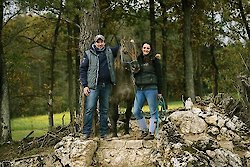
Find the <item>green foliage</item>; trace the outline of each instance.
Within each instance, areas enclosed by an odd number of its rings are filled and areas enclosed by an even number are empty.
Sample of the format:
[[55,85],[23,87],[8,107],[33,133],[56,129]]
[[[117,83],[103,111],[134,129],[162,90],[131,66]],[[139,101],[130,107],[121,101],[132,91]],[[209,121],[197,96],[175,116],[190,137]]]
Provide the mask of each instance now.
[[[9,22],[5,28],[4,43],[9,44],[5,46],[8,75],[11,110],[11,115],[12,117],[42,114],[47,113],[48,89],[49,77],[49,65],[50,61],[49,53],[51,37],[53,32],[53,24],[52,24],[43,18],[36,16],[19,16]],[[67,84],[64,84],[67,79],[65,74],[67,67],[66,69],[65,43],[61,42],[62,46],[58,45],[58,52],[59,50],[55,71],[56,78],[61,78],[63,79],[58,79],[55,85],[55,106],[56,112],[64,111],[67,107],[67,92],[63,91],[67,88]],[[8,42],[12,38],[16,39]],[[63,38],[58,38],[62,41],[63,41]]]
[[[50,48],[53,37],[55,22],[60,5],[60,0],[52,1],[26,0],[18,2],[23,12],[28,11],[28,14],[21,14],[14,17],[4,26],[2,39],[4,44],[5,57],[7,65],[10,99],[11,116],[13,117],[30,115],[47,114],[47,107],[50,76]],[[233,82],[238,74],[250,72],[245,65],[249,65],[249,47],[244,28],[237,4],[233,1],[209,1],[193,1],[192,12],[191,41],[194,62],[195,76],[195,82],[202,84],[202,94],[204,95],[212,92],[214,85],[214,70],[212,65],[211,46],[215,46],[215,56],[219,71],[219,92],[237,94],[235,83]],[[156,16],[157,52],[162,53],[165,48],[167,52],[166,62],[161,62],[167,66],[167,83],[163,83],[169,86],[167,99],[179,99],[184,92],[184,76],[183,43],[182,39],[183,29],[183,17],[181,1],[158,1],[166,5],[166,11],[161,11],[161,7],[156,2]],[[107,43],[116,44],[115,37],[119,38],[126,37],[133,37],[138,45],[138,50],[141,43],[146,40],[150,40],[150,32],[149,11],[148,4],[144,1],[125,0],[127,1],[114,0],[116,1],[100,1],[101,20],[101,32],[108,38]],[[68,107],[68,78],[66,52],[68,49],[67,39],[74,39],[74,37],[67,35],[67,23],[70,23],[73,28],[79,27],[74,20],[80,15],[90,11],[92,0],[68,0],[63,4],[61,25],[56,54],[54,96],[54,106],[55,112],[65,111]],[[162,29],[167,29],[167,47],[162,49]],[[73,62],[74,71],[74,80],[77,81],[79,75],[76,71],[75,66],[80,62]],[[249,8],[248,1],[244,0],[243,5],[246,13],[249,13]],[[163,12],[167,15],[167,27],[163,27]],[[78,45],[69,48],[73,52],[74,56]],[[40,12],[41,16],[37,15],[32,11]],[[79,99],[74,99],[75,103]]]
[[[218,53],[218,61],[220,68],[220,84],[219,82],[221,92],[225,92],[233,95],[237,94],[237,90],[236,89],[237,86],[235,81],[237,81],[237,77],[241,74],[242,74],[246,73],[246,69],[241,56],[245,57],[248,56],[248,49],[243,47],[241,43],[236,43],[238,44],[229,45]],[[241,50],[241,52],[238,51]]]

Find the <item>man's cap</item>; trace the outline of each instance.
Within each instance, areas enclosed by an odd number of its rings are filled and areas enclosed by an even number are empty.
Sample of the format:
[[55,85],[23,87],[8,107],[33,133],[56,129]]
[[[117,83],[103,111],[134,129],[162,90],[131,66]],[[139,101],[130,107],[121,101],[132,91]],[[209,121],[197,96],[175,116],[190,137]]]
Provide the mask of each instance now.
[[95,42],[99,41],[97,40],[100,39],[102,40],[105,41],[105,37],[104,36],[99,34],[100,35],[96,35],[94,39]]

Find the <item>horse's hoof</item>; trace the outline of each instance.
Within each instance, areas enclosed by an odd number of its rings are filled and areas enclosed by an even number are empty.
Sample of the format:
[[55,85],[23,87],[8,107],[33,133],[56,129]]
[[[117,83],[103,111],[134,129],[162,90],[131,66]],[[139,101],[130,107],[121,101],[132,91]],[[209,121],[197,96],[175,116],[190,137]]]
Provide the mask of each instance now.
[[118,135],[116,134],[112,134],[112,139],[114,137],[118,137]]
[[119,139],[118,136],[116,137],[112,137],[112,140],[118,140]]
[[124,134],[124,138],[129,138],[130,136],[130,134]]
[[129,134],[129,132],[124,132],[124,136],[125,135]]

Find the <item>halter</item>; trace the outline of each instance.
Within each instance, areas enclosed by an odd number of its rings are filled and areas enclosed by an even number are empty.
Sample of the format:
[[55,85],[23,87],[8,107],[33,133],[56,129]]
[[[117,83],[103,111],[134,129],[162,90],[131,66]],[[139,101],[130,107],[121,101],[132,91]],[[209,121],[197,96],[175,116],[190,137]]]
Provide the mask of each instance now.
[[[137,63],[137,56],[136,47],[134,41],[135,40],[125,41],[123,38],[121,41],[121,63],[124,67],[125,65],[125,69],[129,70],[133,73],[132,66]],[[124,57],[124,54],[129,55],[129,56],[131,59],[131,61],[126,61]],[[129,43],[127,46],[124,44],[128,43],[129,41]],[[132,44],[132,49],[131,47]],[[127,47],[130,46],[129,48]],[[129,68],[126,68],[127,67]]]

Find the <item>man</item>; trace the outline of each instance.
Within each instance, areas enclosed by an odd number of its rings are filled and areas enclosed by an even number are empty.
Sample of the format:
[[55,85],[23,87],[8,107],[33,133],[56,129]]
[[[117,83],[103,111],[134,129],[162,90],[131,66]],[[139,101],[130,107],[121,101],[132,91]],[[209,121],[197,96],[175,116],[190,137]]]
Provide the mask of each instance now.
[[111,48],[105,44],[105,37],[102,35],[98,35],[94,37],[94,41],[91,45],[89,50],[85,51],[83,60],[80,66],[80,77],[81,83],[84,88],[84,95],[86,96],[86,100],[84,116],[83,137],[86,139],[90,137],[91,133],[93,114],[93,112],[96,112],[97,101],[99,100],[100,127],[100,134],[101,138],[106,138],[108,134],[108,119],[109,99],[111,91],[112,84],[115,84],[114,59],[117,55],[120,46],[118,46]]

